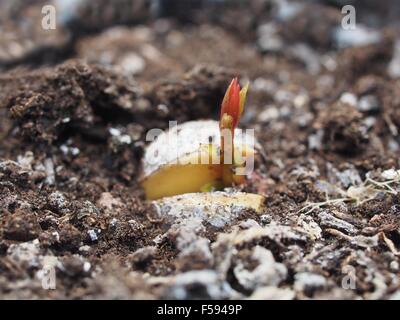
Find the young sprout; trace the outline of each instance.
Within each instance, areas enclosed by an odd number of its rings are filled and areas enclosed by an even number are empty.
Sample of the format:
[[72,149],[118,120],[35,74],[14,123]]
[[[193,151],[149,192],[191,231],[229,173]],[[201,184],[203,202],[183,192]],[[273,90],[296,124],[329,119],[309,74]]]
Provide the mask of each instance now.
[[233,164],[235,163],[234,142],[234,131],[237,126],[244,109],[244,105],[249,85],[248,82],[242,90],[239,84],[237,78],[234,78],[230,84],[226,92],[222,102],[220,119],[221,153],[221,173],[224,185],[231,185],[235,182],[233,179]]
[[147,199],[152,200],[187,193],[204,192],[221,189],[245,182],[247,175],[243,173],[247,163],[253,163],[257,144],[252,136],[248,132],[237,129],[239,120],[244,108],[244,103],[248,86],[241,89],[236,78],[231,81],[221,105],[221,117],[219,122],[212,120],[200,120],[187,122],[173,127],[161,134],[146,148],[142,163],[142,175],[141,182]]

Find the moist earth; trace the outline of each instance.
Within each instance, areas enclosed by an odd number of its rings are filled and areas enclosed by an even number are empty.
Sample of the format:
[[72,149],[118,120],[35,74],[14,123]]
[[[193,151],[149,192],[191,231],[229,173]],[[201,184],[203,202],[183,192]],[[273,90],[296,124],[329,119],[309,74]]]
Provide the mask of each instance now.
[[[310,299],[400,299],[400,137],[400,36],[398,22],[400,5],[395,1],[357,1],[351,1],[357,11],[357,33],[346,35],[341,27],[341,1],[218,1],[194,1],[191,7],[182,1],[119,1],[83,1],[65,8],[66,1],[52,1],[61,11],[58,29],[45,31],[40,28],[42,1],[1,1],[0,84],[0,298],[80,299],[107,298],[130,299]],[[151,128],[167,129],[170,120],[218,119],[221,100],[229,82],[235,76],[251,83],[241,127],[254,129],[261,148],[260,158],[247,184],[232,189],[265,195],[265,207],[261,213],[243,210],[217,227],[198,217],[183,219],[164,216],[148,203],[140,186],[141,160],[147,144],[146,133]],[[52,275],[56,282],[47,281]]]

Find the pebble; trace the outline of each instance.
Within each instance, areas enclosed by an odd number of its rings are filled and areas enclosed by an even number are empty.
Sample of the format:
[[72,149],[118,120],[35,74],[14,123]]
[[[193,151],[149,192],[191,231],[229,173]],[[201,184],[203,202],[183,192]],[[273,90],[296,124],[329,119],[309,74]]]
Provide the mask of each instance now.
[[395,272],[399,271],[400,267],[399,269],[399,263],[397,261],[393,260],[394,261],[391,261],[390,265],[390,269],[394,272]]
[[235,277],[241,285],[248,290],[254,290],[262,286],[276,286],[287,277],[287,269],[284,264],[276,262],[270,250],[260,246],[256,246],[252,249],[252,253],[251,255],[252,261],[257,262],[257,266],[255,268],[249,269],[243,261],[239,260],[233,270]]
[[37,239],[29,242],[25,242],[17,244],[11,244],[7,250],[7,254],[10,259],[16,263],[26,264],[33,267],[39,265],[40,241]]
[[357,105],[357,109],[362,112],[365,112],[376,111],[380,109],[380,105],[379,101],[376,96],[372,95],[366,95],[362,97],[361,97]]
[[295,280],[294,287],[295,291],[302,292],[306,292],[313,291],[324,288],[326,285],[326,278],[318,274],[307,272],[303,272],[301,273],[297,273],[295,276]]
[[79,251],[82,252],[89,252],[91,249],[91,247],[87,245],[82,245],[84,246],[79,247]]
[[60,213],[64,214],[69,212],[68,206],[68,202],[62,193],[58,191],[54,191],[56,192],[51,193],[48,198],[49,205]]
[[355,47],[368,45],[378,43],[381,39],[381,33],[378,31],[367,27],[361,24],[357,24],[357,27],[353,30],[346,30],[339,26],[335,29],[333,37],[337,47],[342,48]]
[[318,216],[320,220],[320,224],[322,227],[333,228],[343,231],[348,234],[356,234],[358,229],[351,224],[343,220],[337,218],[330,214],[325,211],[322,211]]
[[50,158],[48,158],[44,160],[44,166],[47,177],[46,178],[46,183],[49,185],[54,185],[55,183],[55,172],[53,160]]
[[322,130],[318,130],[316,133],[309,135],[308,140],[308,146],[310,150],[320,150],[322,147],[322,140],[324,135],[324,131]]
[[356,107],[358,104],[358,99],[356,95],[352,93],[348,92],[345,92],[341,95],[340,100],[341,102],[346,103],[352,106]]
[[266,109],[259,114],[258,119],[261,122],[266,123],[270,122],[279,118],[279,110],[275,107],[267,106]]
[[20,166],[29,170],[32,169],[32,164],[34,160],[34,156],[32,152],[31,151],[27,151],[23,156],[18,154],[17,161]]
[[92,230],[88,230],[88,234],[92,242],[94,242],[98,240],[97,234],[96,234],[95,230],[91,229]]
[[275,24],[273,23],[267,23],[259,26],[257,31],[258,35],[258,38],[257,43],[261,50],[265,52],[278,52],[282,50],[284,46],[284,44],[281,38],[278,34],[278,31]]
[[129,135],[125,134],[122,134],[121,130],[120,130],[116,128],[111,128],[110,127],[109,132],[115,140],[117,142],[120,144],[130,144],[132,143],[132,139]]
[[144,71],[146,64],[145,60],[142,57],[135,53],[132,52],[125,55],[120,59],[119,63],[125,72],[136,75]]
[[400,39],[397,39],[394,46],[394,50],[392,59],[388,65],[388,74],[393,78],[399,78],[400,76]]
[[89,272],[91,268],[91,264],[90,263],[86,261],[85,263],[84,261],[83,267],[83,271],[87,273],[88,272]]

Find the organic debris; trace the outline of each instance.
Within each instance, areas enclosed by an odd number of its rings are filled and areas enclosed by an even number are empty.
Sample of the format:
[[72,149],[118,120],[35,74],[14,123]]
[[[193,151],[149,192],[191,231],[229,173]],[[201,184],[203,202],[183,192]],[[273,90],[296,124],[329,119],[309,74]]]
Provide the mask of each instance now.
[[[399,1],[355,0],[357,29],[348,33],[341,28],[343,1],[247,1],[197,1],[131,0],[108,1],[18,0],[0,2],[1,39],[0,52],[0,297],[9,299],[400,299],[400,140]],[[223,104],[222,125],[233,131],[241,115],[239,128],[254,129],[254,143],[245,142],[255,152],[254,169],[246,175],[246,183],[225,179],[226,187],[211,183],[207,169],[194,176],[193,171],[172,174],[166,188],[149,202],[142,187],[143,178],[163,170],[166,164],[200,147],[186,130],[205,128],[200,142],[208,146],[210,134],[218,147],[213,152],[219,156],[221,103],[232,78],[237,76],[243,86],[249,82],[246,110],[241,114],[239,80],[232,83]],[[169,159],[166,144],[146,138],[151,130],[185,133],[186,140]],[[43,30],[41,8],[45,5],[56,5],[58,25],[54,30]],[[194,177],[205,178],[194,190],[174,190],[179,182],[193,181]],[[151,163],[150,151],[159,150],[158,163]],[[242,136],[234,136],[234,149],[242,145]],[[157,180],[149,190],[160,190]]]

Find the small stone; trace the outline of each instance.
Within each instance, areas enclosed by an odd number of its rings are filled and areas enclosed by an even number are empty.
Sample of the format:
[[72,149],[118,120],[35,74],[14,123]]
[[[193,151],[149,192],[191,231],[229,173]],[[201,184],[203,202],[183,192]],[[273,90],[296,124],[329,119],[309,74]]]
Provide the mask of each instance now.
[[257,91],[272,92],[276,90],[277,84],[272,80],[259,77],[260,78],[256,78],[251,86],[253,90]]
[[255,290],[251,296],[250,295],[249,299],[254,300],[291,300],[295,298],[295,292],[289,289],[283,289],[273,286],[264,286],[266,287],[261,287]]
[[394,261],[391,261],[390,265],[390,269],[394,272],[398,272],[400,268],[399,267],[399,263],[397,261],[393,260]]
[[313,134],[310,134],[308,138],[308,146],[310,150],[320,150],[322,147],[322,142],[324,135],[324,131],[322,130],[317,130],[317,132]]
[[255,246],[252,251],[251,255],[251,259],[257,263],[257,266],[251,270],[247,268],[242,260],[239,260],[233,271],[236,278],[241,285],[248,290],[254,290],[261,286],[276,286],[287,277],[287,270],[286,266],[280,263],[276,262],[270,250],[260,246]]
[[114,207],[118,207],[122,206],[122,203],[119,198],[114,198],[111,193],[107,192],[103,192],[100,196],[99,200],[97,202],[97,206],[101,208],[107,209],[111,211]]
[[92,242],[96,242],[98,239],[98,237],[95,231],[96,230],[90,229],[92,230],[88,230],[88,232],[87,232]]
[[362,112],[367,112],[376,111],[380,109],[380,105],[379,101],[377,97],[373,95],[366,95],[362,97],[361,97],[357,105],[357,109]]
[[382,178],[384,178],[386,180],[390,180],[399,179],[400,177],[400,170],[389,169],[384,171],[381,174]]
[[75,156],[79,155],[80,151],[78,148],[74,147],[70,147],[64,144],[60,146],[60,150],[65,154],[63,155],[71,155]]
[[159,111],[162,115],[166,115],[170,112],[169,111],[168,107],[164,104],[158,104],[157,107],[157,111]]
[[392,151],[396,152],[399,151],[400,147],[398,143],[395,139],[391,138],[390,138],[388,142],[388,148]]
[[121,130],[120,130],[116,128],[111,128],[110,127],[109,132],[113,138],[113,139],[116,143],[121,145],[124,144],[131,144],[132,142],[132,138],[127,134],[122,134]]
[[343,220],[337,218],[330,214],[325,211],[324,211],[318,214],[318,216],[320,220],[320,224],[322,227],[331,228],[337,229],[343,231],[348,234],[352,235],[357,233],[358,231],[356,227],[355,227],[351,224]]
[[399,39],[395,41],[395,43],[392,58],[392,59],[388,65],[388,73],[390,77],[395,78],[399,78],[400,76],[400,41]]
[[260,226],[255,220],[251,219],[247,219],[246,221],[242,221],[239,225],[239,227],[243,229],[247,229],[253,227],[258,227]]
[[258,119],[261,122],[266,123],[270,122],[279,118],[279,110],[275,107],[271,106],[267,106],[266,109],[259,114]]
[[48,158],[44,160],[44,166],[46,174],[46,183],[49,185],[54,185],[55,183],[55,172],[53,160],[50,158]]
[[153,246],[147,246],[139,249],[134,252],[131,257],[132,257],[132,263],[136,265],[140,265],[145,264],[149,262],[154,258],[157,253],[157,247]]
[[350,187],[351,186],[357,186],[361,185],[362,181],[362,180],[357,170],[354,166],[355,165],[348,164],[346,169],[342,171],[340,171],[334,167],[331,163],[327,163],[328,176],[330,183],[334,184],[338,184],[342,187],[346,189]]
[[297,224],[309,233],[310,238],[313,240],[317,240],[321,238],[322,236],[322,230],[319,226],[313,219],[312,217],[308,215],[303,214],[299,216],[297,223]]
[[315,75],[319,73],[321,68],[319,54],[311,47],[310,46],[303,43],[298,43],[291,46],[288,51],[293,57],[301,62],[306,66],[306,70],[311,74]]
[[18,264],[25,264],[31,267],[38,267],[39,263],[40,243],[38,239],[35,240],[18,244],[11,244],[7,251],[8,257],[13,261]]
[[272,217],[270,215],[266,214],[262,215],[260,217],[260,222],[264,225],[271,223],[272,219]]
[[369,130],[374,127],[374,126],[376,123],[376,118],[371,116],[366,118],[365,118],[363,122],[363,123],[367,130]]
[[52,232],[51,234],[54,238],[56,242],[59,242],[60,240],[60,236],[58,232],[56,231]]
[[58,191],[54,191],[56,192],[51,193],[48,198],[48,203],[52,210],[54,210],[58,213],[65,214],[69,212],[69,208],[68,207],[69,203],[68,202],[62,193]]
[[348,92],[345,92],[341,95],[340,100],[341,102],[346,103],[355,107],[358,105],[358,100],[356,95],[352,93]]
[[117,225],[118,221],[118,219],[114,218],[112,218],[110,222],[110,226],[113,227],[115,227]]
[[34,156],[32,152],[30,150],[23,155],[24,156],[20,155],[17,157],[17,161],[20,166],[29,170],[33,169],[32,168],[32,164],[34,160]]
[[396,292],[392,294],[389,298],[389,300],[400,300],[400,290],[397,290]]
[[381,40],[381,33],[378,31],[358,23],[356,28],[353,30],[346,30],[340,26],[335,29],[334,36],[334,40],[337,46],[340,48],[354,47],[363,46],[376,43]]
[[166,297],[170,299],[176,299],[180,300],[197,298],[210,299],[224,299],[224,291],[219,281],[218,276],[216,272],[212,270],[197,270],[178,274],[172,283],[172,286],[166,292]]
[[300,94],[296,96],[293,102],[294,106],[297,108],[304,108],[309,102],[309,98],[307,94]]
[[145,61],[142,57],[137,54],[133,52],[129,52],[131,53],[126,54],[120,59],[119,64],[123,69],[125,72],[136,75],[140,73],[144,70],[146,66],[146,62]]
[[91,264],[90,263],[86,261],[87,262],[84,262],[83,266],[83,270],[85,273],[89,272],[91,268]]
[[302,112],[296,119],[297,124],[302,128],[304,128],[308,126],[312,121],[314,118],[313,114],[309,112]]
[[307,272],[303,272],[301,273],[297,273],[295,276],[294,290],[298,292],[301,292],[307,295],[307,296],[311,296],[314,292],[321,289],[325,287],[327,283],[326,278],[321,275],[313,273]]
[[82,252],[89,252],[91,249],[91,247],[87,245],[86,245],[79,247],[79,251]]
[[280,36],[279,36],[277,28],[275,24],[271,23],[267,23],[259,26],[257,31],[258,35],[257,43],[260,49],[265,52],[278,52],[283,49],[284,45],[284,44]]

